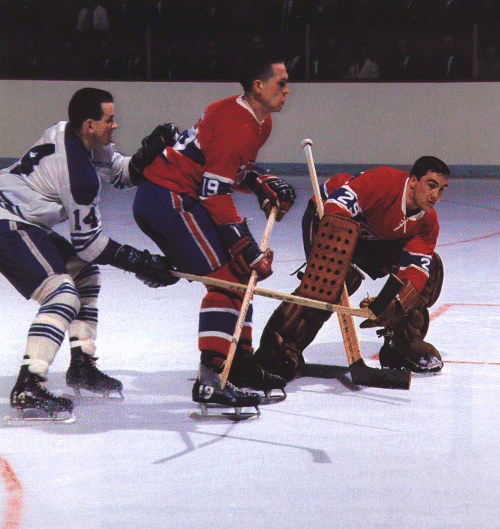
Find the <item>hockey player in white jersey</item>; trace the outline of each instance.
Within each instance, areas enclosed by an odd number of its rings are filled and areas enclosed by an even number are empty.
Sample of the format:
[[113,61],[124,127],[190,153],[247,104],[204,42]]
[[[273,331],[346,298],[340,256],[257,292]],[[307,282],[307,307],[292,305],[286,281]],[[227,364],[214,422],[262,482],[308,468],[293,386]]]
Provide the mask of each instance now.
[[[73,95],[68,108],[69,121],[62,121],[45,130],[42,136],[18,162],[0,171],[0,271],[22,295],[39,303],[40,308],[28,331],[27,343],[19,376],[10,396],[10,404],[23,416],[24,409],[33,408],[47,412],[55,419],[60,411],[72,413],[73,404],[70,399],[55,396],[45,388],[48,371],[67,331],[71,349],[71,361],[66,376],[67,385],[75,389],[77,395],[81,389],[99,393],[122,392],[121,382],[102,373],[96,366],[95,345],[98,310],[97,301],[100,288],[99,264],[108,264],[133,273],[150,287],[165,286],[176,282],[164,257],[115,242],[102,232],[99,204],[101,178],[120,188],[129,188],[141,181],[143,169],[167,146],[175,142],[177,131],[172,125],[160,125],[143,140],[141,149],[130,158],[115,151],[111,136],[116,127],[113,99],[109,92],[94,88],[83,88]],[[53,226],[68,219],[71,243],[52,230]]]

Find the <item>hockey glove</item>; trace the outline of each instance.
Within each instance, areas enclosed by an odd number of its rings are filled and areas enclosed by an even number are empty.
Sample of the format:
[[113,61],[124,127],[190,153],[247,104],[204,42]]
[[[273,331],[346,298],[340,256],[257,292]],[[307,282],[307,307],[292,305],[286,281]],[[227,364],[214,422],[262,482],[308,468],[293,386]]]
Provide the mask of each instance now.
[[258,280],[264,280],[272,274],[272,268],[273,252],[269,248],[264,253],[259,248],[249,230],[245,219],[243,222],[223,225],[220,227],[222,239],[229,251],[230,256],[229,267],[232,273],[243,283],[247,283],[253,270],[257,271],[257,276]]
[[152,133],[144,138],[141,143],[141,147],[132,157],[129,163],[129,173],[133,184],[138,185],[144,178],[142,173],[147,166],[151,164],[158,155],[168,146],[173,146],[176,142],[179,136],[179,129],[171,123],[158,125],[152,132]]
[[296,198],[296,194],[293,187],[276,176],[269,174],[261,175],[253,170],[245,174],[243,182],[249,190],[255,193],[258,199],[260,207],[265,213],[268,218],[271,210],[274,206],[278,207],[278,211],[276,221],[280,221],[288,210],[292,207]]
[[[402,319],[406,313],[420,302],[421,298],[419,293],[413,283],[409,280],[405,280],[399,292],[396,296],[375,320],[365,320],[360,324],[360,328],[385,327],[390,327]],[[369,297],[362,300],[360,303],[360,308],[366,308],[375,298]]]
[[148,286],[152,288],[156,288],[175,284],[180,279],[170,274],[171,267],[164,256],[151,254],[147,250],[141,251],[134,248],[128,245],[122,245],[116,253],[111,263],[112,265],[129,272],[135,273],[136,277]]

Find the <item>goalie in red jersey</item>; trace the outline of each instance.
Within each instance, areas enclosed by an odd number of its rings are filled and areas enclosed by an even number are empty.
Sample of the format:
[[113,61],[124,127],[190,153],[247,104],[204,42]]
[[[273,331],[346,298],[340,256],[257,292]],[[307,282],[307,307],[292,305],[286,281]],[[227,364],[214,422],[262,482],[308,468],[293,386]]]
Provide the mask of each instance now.
[[[272,128],[272,113],[281,111],[288,93],[288,74],[282,61],[260,53],[252,53],[241,61],[239,78],[245,92],[210,104],[195,125],[182,133],[174,146],[166,148],[144,171],[145,180],[139,185],[134,204],[134,216],[139,226],[161,249],[179,271],[247,284],[253,269],[261,280],[271,275],[272,251],[262,252],[253,237],[245,219],[240,217],[232,197],[233,191],[255,193],[262,210],[268,215],[274,205],[278,207],[277,221],[281,219],[295,201],[295,189],[278,177],[256,171],[255,162],[259,150],[268,138]],[[244,294],[208,286],[200,310],[198,343],[201,354],[199,376],[193,388],[193,400],[200,403],[216,403],[233,407],[256,406],[260,401],[259,394],[240,391],[242,387],[264,391],[284,387],[286,380],[266,373],[254,361],[252,345],[252,309],[248,311],[229,376],[229,383],[221,389],[219,376],[228,352]]]
[[[352,260],[346,264],[345,281],[350,295],[361,285],[362,277],[357,268],[376,280],[393,272],[404,284],[396,297],[376,320],[367,320],[361,323],[360,328],[383,327],[377,332],[386,338],[378,356],[383,367],[398,368],[404,367],[414,372],[436,372],[441,370],[443,365],[440,354],[433,345],[424,341],[429,325],[428,309],[437,299],[441,290],[443,278],[443,264],[435,250],[439,229],[438,219],[434,208],[448,184],[450,172],[445,163],[433,156],[425,156],[418,159],[409,173],[399,169],[383,166],[368,170],[356,176],[345,173],[336,174],[320,187],[326,215],[341,225],[343,219],[352,219],[359,225],[360,233],[353,250]],[[272,315],[265,328],[256,355],[260,364],[273,373],[280,374],[289,380],[302,375],[305,365],[302,353],[331,314],[324,311],[282,303]],[[311,198],[303,218],[302,225],[305,254],[309,257],[319,220],[316,211],[315,199]],[[365,308],[374,298],[366,298],[360,305]],[[331,303],[338,303],[339,293],[336,299],[332,299]]]

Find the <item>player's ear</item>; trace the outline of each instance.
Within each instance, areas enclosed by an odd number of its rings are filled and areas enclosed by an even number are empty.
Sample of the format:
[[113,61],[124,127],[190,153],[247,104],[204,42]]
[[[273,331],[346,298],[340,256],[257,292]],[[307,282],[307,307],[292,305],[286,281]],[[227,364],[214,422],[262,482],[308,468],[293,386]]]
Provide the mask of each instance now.
[[84,133],[90,132],[94,132],[95,130],[94,120],[89,118],[90,119],[87,119],[83,122],[81,131]]
[[263,87],[263,82],[259,79],[257,79],[253,81],[253,91],[256,93],[262,93]]

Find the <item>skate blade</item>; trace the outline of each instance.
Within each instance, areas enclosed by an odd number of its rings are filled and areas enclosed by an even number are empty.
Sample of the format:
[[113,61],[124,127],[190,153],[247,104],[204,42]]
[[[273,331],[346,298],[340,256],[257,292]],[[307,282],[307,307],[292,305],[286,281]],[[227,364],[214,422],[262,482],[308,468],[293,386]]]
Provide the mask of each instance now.
[[287,395],[284,389],[281,389],[282,393],[283,394],[276,394],[272,395],[270,391],[266,392],[264,397],[261,397],[261,404],[264,405],[274,404],[280,402],[284,401],[287,397]]
[[[63,394],[63,396],[72,400],[82,405],[102,404],[108,401],[114,402],[115,401],[123,401],[124,397],[121,391],[114,391],[112,396],[109,392],[102,392],[98,393],[88,392],[91,394],[86,394],[82,395],[80,388],[72,388],[74,392],[74,395],[68,394]],[[116,393],[119,395],[114,395]]]
[[208,413],[207,406],[206,404],[200,404],[201,412],[190,412],[189,417],[191,420],[208,422],[229,421],[236,422],[258,418],[260,415],[260,409],[255,405],[255,412],[242,412],[240,408],[235,408],[235,412]]
[[[16,417],[8,416],[3,417],[2,421],[4,425],[27,425],[47,423],[52,424],[60,423],[61,424],[70,424],[76,421],[76,416],[72,413],[66,416],[59,416],[55,413],[44,412],[40,410],[25,410],[25,412],[18,410],[18,413]],[[32,416],[26,415],[27,411],[37,414]],[[41,415],[44,413],[48,413],[48,415]]]

